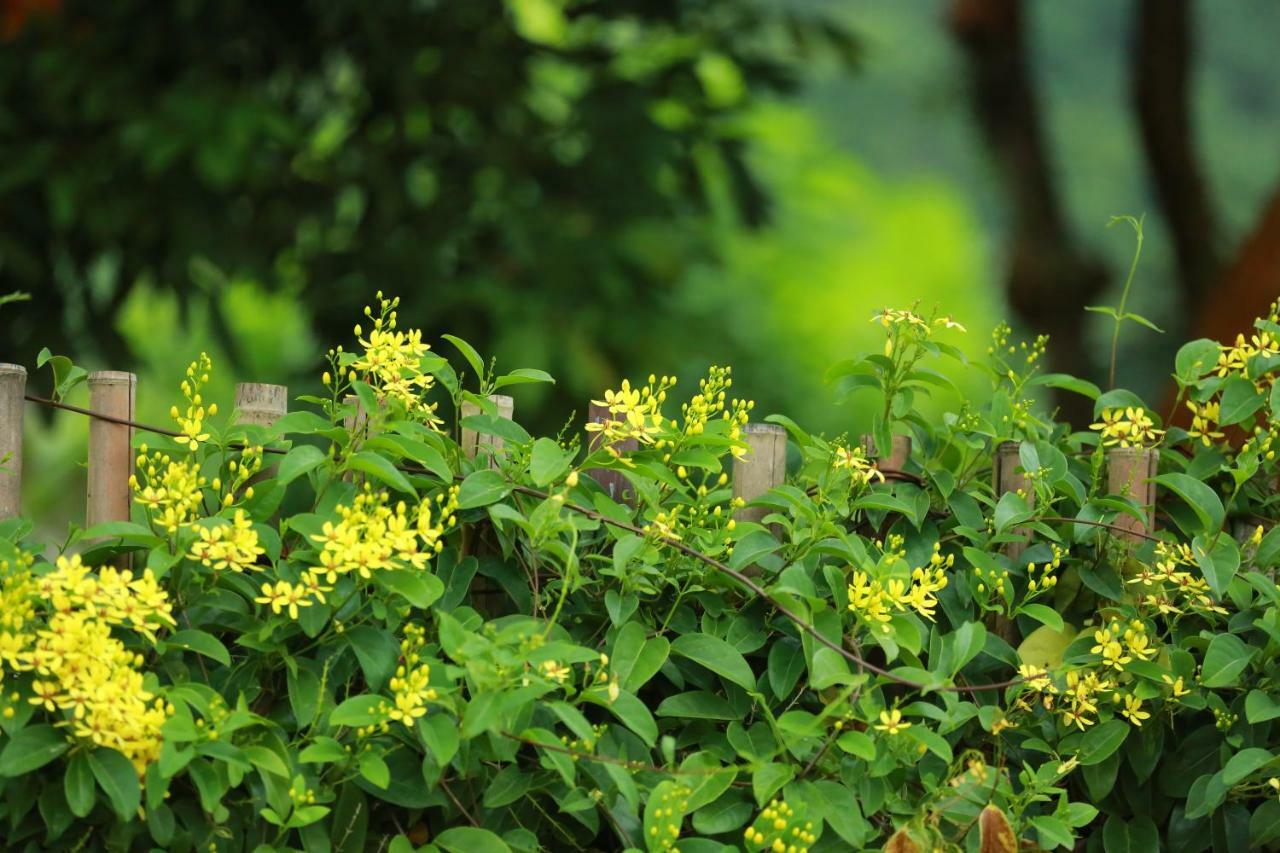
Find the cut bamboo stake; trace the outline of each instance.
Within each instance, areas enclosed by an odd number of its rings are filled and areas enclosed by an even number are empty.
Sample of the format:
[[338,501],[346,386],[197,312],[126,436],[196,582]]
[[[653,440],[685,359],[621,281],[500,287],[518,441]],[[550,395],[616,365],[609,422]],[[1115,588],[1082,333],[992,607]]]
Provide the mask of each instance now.
[[891,452],[886,456],[879,455],[875,443],[874,438],[870,435],[863,435],[861,439],[861,445],[868,459],[875,460],[880,468],[888,470],[904,470],[912,452],[912,440],[910,436],[902,435],[896,435],[892,436]]
[[[1017,470],[1020,463],[1020,442],[1008,441],[1000,444],[996,449],[993,468],[993,486],[997,499],[1007,492],[1020,492],[1029,507],[1035,507],[1035,494],[1025,473]],[[1015,564],[1029,545],[1027,528],[1019,527],[1016,531],[1021,537],[1019,541],[1007,543],[1003,547],[1004,552]]]
[[[740,498],[749,503],[784,482],[786,469],[786,430],[779,425],[763,423],[749,423],[743,427],[742,437],[750,448],[742,458],[735,458],[733,466],[733,493],[735,498]],[[736,511],[734,517],[739,521],[760,522],[769,512],[769,508],[747,506]]]
[[20,512],[21,477],[22,473],[24,396],[27,373],[23,366],[0,363],[0,520],[16,517]]
[[[1025,473],[1017,470],[1020,463],[1020,442],[1006,441],[997,446],[993,461],[993,486],[997,499],[1007,492],[1021,492],[1029,507],[1034,506],[1035,494]],[[1025,527],[1015,529],[1020,537],[1018,541],[1006,543],[1003,547],[1004,553],[1016,564],[1028,546],[1028,533]],[[1007,642],[1012,643],[1016,636],[1015,623],[1003,614],[996,614],[992,627],[997,635]]]
[[1154,530],[1154,512],[1156,496],[1156,485],[1154,479],[1158,471],[1158,451],[1153,449],[1133,448],[1111,448],[1107,453],[1108,489],[1110,494],[1133,498],[1146,508],[1145,520],[1139,520],[1126,513],[1119,514],[1111,523],[1131,533],[1116,533],[1119,539],[1132,543],[1139,543]]
[[[634,506],[635,498],[630,482],[622,472],[610,469],[596,468],[587,472],[605,491],[615,501]],[[589,422],[598,424],[613,419],[608,406],[595,403],[589,405]],[[638,441],[632,437],[612,445],[621,455],[635,452],[638,448]],[[604,436],[602,432],[589,432],[589,452],[594,453],[602,445]]]
[[[495,581],[478,573],[472,579],[470,588],[473,607],[487,620],[502,615],[503,591]],[[501,450],[503,443],[501,438],[488,434],[480,434],[464,427],[461,431],[461,446],[467,457],[474,460],[481,447],[488,447],[493,451]],[[514,410],[514,400],[510,396],[494,394],[487,398],[496,406],[498,417],[511,420]],[[464,418],[481,413],[480,406],[471,402],[463,402],[460,408],[460,417]],[[464,548],[470,548],[469,529],[464,528]]]
[[237,383],[235,392],[236,423],[270,427],[287,412],[287,386],[257,383]]
[[[488,434],[482,434],[464,427],[461,431],[461,446],[468,458],[475,458],[481,447],[489,447],[493,453],[502,450],[503,440],[499,437]],[[497,409],[497,416],[504,419],[512,419],[514,411],[514,400],[508,395],[492,394],[488,398]],[[461,417],[464,418],[482,413],[480,405],[468,401],[461,404]]]
[[[130,517],[130,477],[134,462],[131,427],[95,418],[90,421],[89,434],[86,521],[89,526],[110,521],[128,521]],[[127,420],[134,420],[136,376],[130,372],[98,371],[89,374],[87,380],[90,393],[90,408],[96,412]]]

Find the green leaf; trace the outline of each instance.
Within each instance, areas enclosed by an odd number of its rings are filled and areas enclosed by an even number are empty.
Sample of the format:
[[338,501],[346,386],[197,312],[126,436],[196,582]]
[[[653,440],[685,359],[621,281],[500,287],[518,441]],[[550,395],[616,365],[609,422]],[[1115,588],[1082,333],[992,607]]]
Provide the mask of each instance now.
[[200,630],[191,629],[176,632],[162,640],[164,647],[176,647],[192,651],[216,661],[224,666],[229,666],[231,661],[230,655],[224,644],[211,634]]
[[1215,533],[1222,528],[1225,512],[1221,501],[1212,488],[1190,475],[1179,473],[1169,473],[1155,477],[1153,481],[1178,495],[1189,506],[1201,523],[1201,529],[1185,531],[1189,533]]
[[287,676],[287,690],[296,722],[299,728],[309,725],[319,710],[321,698],[321,682],[319,677],[304,668],[289,672]]
[[649,851],[666,851],[679,835],[681,825],[687,812],[688,797],[689,789],[672,780],[666,780],[654,787],[649,796],[646,806],[643,823],[643,834]]
[[377,571],[374,575],[379,585],[403,598],[416,608],[425,609],[441,597],[444,591],[444,583],[426,570],[410,569]]
[[399,644],[390,631],[367,625],[346,630],[343,635],[352,649],[371,689],[376,690],[380,689],[395,669],[399,656]]
[[1018,659],[1023,663],[1038,668],[1055,668],[1062,664],[1065,652],[1076,634],[1074,627],[1067,625],[1060,631],[1046,624],[1030,633],[1017,648]]
[[474,827],[461,826],[446,829],[433,839],[434,845],[449,853],[510,853],[511,849],[500,837],[488,830]]
[[654,713],[660,717],[669,717],[720,720],[734,720],[740,717],[723,697],[706,691],[690,691],[669,696],[663,700]]
[[1264,396],[1258,391],[1253,382],[1242,377],[1233,375],[1228,377],[1222,389],[1220,405],[1219,426],[1227,426],[1240,423],[1262,408],[1266,402]]
[[1202,338],[1185,343],[1178,351],[1175,358],[1175,376],[1182,385],[1192,384],[1216,365],[1221,349],[1217,341]]
[[1043,604],[1031,603],[1020,606],[1020,612],[1034,619],[1043,625],[1059,633],[1064,632],[1065,624],[1060,614],[1052,608]]
[[1213,637],[1205,654],[1201,682],[1206,687],[1213,688],[1235,686],[1238,677],[1248,665],[1252,656],[1253,650],[1233,634],[1219,633]]
[[634,693],[652,678],[666,661],[670,650],[670,642],[663,637],[646,638],[643,626],[635,621],[625,624],[615,637],[610,663],[612,671],[617,677],[622,688]]
[[41,767],[53,760],[66,751],[69,745],[64,735],[51,726],[42,724],[26,727],[13,734],[0,753],[0,776],[13,777],[24,775]]
[[378,788],[385,789],[390,785],[390,770],[385,760],[379,755],[373,752],[366,752],[359,758],[358,769],[362,777]]
[[1028,384],[1061,389],[1084,396],[1096,401],[1101,394],[1100,388],[1092,382],[1065,374],[1057,373],[1048,373],[1032,378]]
[[483,360],[477,351],[466,341],[458,337],[444,333],[443,338],[451,343],[462,355],[472,369],[478,382],[483,381],[485,374],[485,369]]
[[530,477],[535,485],[541,488],[559,479],[568,469],[573,456],[572,452],[563,448],[554,440],[547,438],[538,438],[533,445],[529,466]]
[[806,670],[805,658],[802,646],[793,640],[785,639],[776,639],[770,646],[767,665],[767,676],[775,696],[780,699],[789,696],[800,676]]
[[951,667],[953,674],[961,669],[975,657],[985,646],[987,634],[985,626],[977,622],[967,622],[962,625],[952,634],[954,654]]
[[864,732],[851,730],[845,732],[837,739],[836,744],[842,751],[852,754],[869,762],[875,759],[876,751],[875,742]]
[[68,759],[64,779],[64,794],[72,814],[78,817],[86,817],[92,810],[96,801],[96,790],[87,752],[77,752]]
[[752,775],[752,789],[758,805],[763,806],[784,785],[793,779],[797,768],[793,764],[774,763],[770,762],[762,765],[756,769]]
[[391,462],[382,456],[371,451],[360,451],[349,458],[346,463],[347,467],[352,470],[364,473],[379,480],[388,486],[398,491],[410,494],[416,494],[412,485],[403,473],[396,468]]
[[338,705],[330,712],[328,720],[330,726],[364,727],[385,721],[383,709],[387,702],[386,698],[376,695],[366,694],[349,698]]
[[471,509],[490,505],[503,499],[511,492],[512,486],[499,472],[491,469],[482,469],[467,476],[460,486],[458,500],[459,509]]
[[1130,730],[1129,724],[1121,720],[1114,719],[1099,724],[1085,732],[1078,753],[1080,764],[1084,766],[1096,765],[1108,758],[1122,745]]
[[1103,849],[1108,853],[1151,853],[1160,849],[1159,835],[1156,827],[1149,817],[1139,816],[1128,822],[1114,815],[1109,817],[1103,829]]
[[301,476],[321,465],[327,457],[319,448],[312,445],[298,445],[290,449],[278,466],[276,478],[281,485],[286,485]]
[[542,370],[531,368],[519,368],[496,378],[494,385],[496,390],[510,385],[532,383],[542,383],[555,384],[555,380],[552,375]]
[[1205,535],[1195,537],[1192,543],[1192,552],[1200,569],[1215,596],[1220,599],[1225,595],[1228,585],[1238,572],[1241,559],[1238,543],[1231,537],[1224,535],[1213,535],[1213,549],[1211,553],[1206,552]]
[[1163,334],[1164,330],[1159,327],[1146,317],[1132,312],[1126,312],[1121,319],[1128,320],[1132,320],[1140,325],[1157,332]]
[[515,765],[508,765],[492,778],[486,786],[482,802],[486,808],[500,808],[511,804],[522,798],[529,790],[533,781],[532,774]]
[[755,689],[755,676],[743,656],[729,643],[717,637],[702,633],[680,635],[671,645],[671,652],[694,661],[719,675],[749,691]]
[[734,546],[733,553],[728,563],[730,567],[739,570],[757,563],[764,557],[775,552],[779,547],[779,543],[771,533],[765,530],[758,530],[750,533],[737,542]]
[[1255,688],[1247,695],[1245,703],[1246,721],[1251,724],[1256,724],[1280,717],[1280,704],[1272,696],[1261,690]]
[[89,755],[88,761],[93,775],[122,821],[129,821],[135,819],[141,802],[141,789],[137,773],[132,764],[125,756],[114,750],[100,747],[93,750]]
[[1222,770],[1222,781],[1229,786],[1234,786],[1271,762],[1275,758],[1269,750],[1253,747],[1242,750],[1230,758]]

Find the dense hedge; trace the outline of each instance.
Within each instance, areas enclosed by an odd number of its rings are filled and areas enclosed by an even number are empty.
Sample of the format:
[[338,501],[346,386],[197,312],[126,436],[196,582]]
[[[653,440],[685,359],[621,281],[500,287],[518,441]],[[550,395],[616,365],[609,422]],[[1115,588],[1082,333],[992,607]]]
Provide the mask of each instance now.
[[[325,397],[268,428],[225,422],[200,391],[212,366],[193,363],[173,414],[181,434],[138,447],[134,519],[75,532],[66,543],[34,542],[28,521],[0,524],[0,771],[8,848],[286,850],[677,850],[1018,849],[1196,850],[1262,848],[1280,837],[1280,783],[1270,742],[1280,706],[1274,658],[1280,646],[1279,535],[1273,528],[1280,326],[1274,313],[1232,346],[1196,340],[1180,350],[1174,372],[1193,428],[1168,428],[1131,393],[1037,372],[1045,341],[1017,344],[997,328],[987,364],[993,394],[937,419],[917,415],[917,398],[950,382],[930,362],[961,357],[945,340],[964,331],[947,319],[886,310],[884,351],[833,368],[831,379],[878,411],[868,447],[913,439],[906,465],[884,471],[855,440],[817,436],[776,414],[789,437],[788,477],[744,514],[729,475],[746,448],[750,403],[733,398],[731,372],[714,368],[676,412],[674,379],[657,377],[604,394],[605,421],[537,439],[497,414],[487,395],[520,383],[551,381],[537,369],[499,374],[466,344],[450,337],[454,364],[398,325],[394,301],[379,301],[352,349],[330,351]],[[1146,507],[1107,488],[1110,448],[1158,448],[1158,531],[1145,537]],[[1097,425],[1075,433],[1036,408],[1036,387],[1064,387],[1096,398]],[[992,487],[995,455],[1005,453],[1022,487],[1002,494]],[[620,471],[633,496],[610,497],[589,473]]]

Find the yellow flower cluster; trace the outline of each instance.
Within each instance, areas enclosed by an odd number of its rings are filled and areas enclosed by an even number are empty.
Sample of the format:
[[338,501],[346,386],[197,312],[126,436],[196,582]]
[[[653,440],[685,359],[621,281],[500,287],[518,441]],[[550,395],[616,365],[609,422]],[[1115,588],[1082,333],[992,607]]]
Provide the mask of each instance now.
[[[699,392],[692,397],[688,403],[682,404],[682,414],[684,422],[681,432],[684,437],[702,434],[709,420],[718,416],[729,423],[728,437],[734,442],[731,452],[735,458],[742,458],[748,450],[747,446],[740,442],[742,429],[748,423],[750,411],[754,408],[754,402],[737,399],[727,400],[727,390],[732,387],[731,367],[712,366],[709,370],[708,376],[699,382]],[[677,427],[673,421],[672,428]]]
[[[911,574],[910,583],[900,578],[889,578],[883,582],[864,571],[855,570],[848,586],[849,608],[861,622],[873,627],[878,626],[885,634],[890,631],[889,625],[894,613],[912,609],[927,619],[933,620],[938,601],[935,594],[948,586],[946,570],[954,564],[954,555],[943,556],[937,543],[928,565],[914,569]],[[890,564],[901,561],[902,553],[896,550],[898,545],[892,538],[886,553]]]
[[837,445],[833,448],[832,461],[833,469],[850,471],[851,483],[865,486],[874,481],[884,482],[884,477],[875,464],[867,459],[865,450],[860,446],[851,448],[841,445]]
[[69,728],[73,736],[98,746],[111,747],[128,757],[140,774],[159,756],[162,726],[174,709],[147,688],[141,669],[142,656],[129,650],[112,633],[112,627],[127,628],[153,641],[157,628],[174,625],[170,602],[149,570],[136,579],[131,572],[105,568],[95,575],[78,557],[58,557],[54,570],[27,584],[11,581],[4,588],[15,600],[25,589],[50,609],[44,621],[35,614],[39,608],[30,602],[13,601],[15,618],[5,620],[13,630],[5,641],[4,660],[13,670],[33,672],[31,704],[62,715],[56,724]]
[[625,460],[614,445],[632,439],[643,445],[652,445],[665,424],[661,409],[669,390],[677,383],[674,377],[649,375],[647,384],[637,389],[624,378],[618,391],[606,390],[603,400],[592,400],[594,405],[606,407],[610,415],[607,419],[586,424],[586,431],[601,433],[602,446],[615,458]]
[[393,694],[391,706],[387,711],[388,720],[403,722],[407,727],[412,727],[417,719],[425,715],[427,711],[427,703],[437,700],[437,691],[429,686],[430,666],[421,659],[421,650],[425,644],[425,631],[420,625],[406,624],[400,646],[401,660],[389,685]]
[[0,560],[0,678],[3,678],[4,666],[16,669],[23,668],[23,654],[30,641],[27,626],[35,614],[36,604],[36,583],[30,570],[34,557],[19,551],[13,560]]
[[337,523],[325,522],[321,533],[310,538],[320,544],[319,565],[308,568],[297,583],[282,578],[273,583],[263,583],[256,603],[270,606],[274,614],[286,613],[295,620],[301,608],[324,602],[340,576],[355,574],[362,580],[370,580],[374,572],[407,567],[421,569],[444,547],[443,536],[456,522],[458,487],[453,487],[432,499],[423,499],[412,511],[404,501],[388,507],[388,495],[367,484],[350,506],[340,505],[336,509],[341,518]]
[[1196,566],[1194,554],[1188,545],[1159,542],[1156,546],[1153,565],[1141,567],[1126,583],[1139,586],[1139,605],[1156,611],[1163,615],[1180,615],[1188,611],[1204,614],[1226,615],[1228,611],[1213,599],[1207,580],[1183,568]]
[[1262,331],[1247,338],[1239,333],[1233,345],[1222,345],[1215,369],[1218,376],[1223,377],[1232,374],[1237,374],[1256,382],[1260,377],[1249,376],[1249,362],[1257,356],[1271,356],[1280,355],[1280,343],[1270,331]]
[[197,527],[198,539],[191,545],[190,558],[199,561],[205,566],[220,570],[229,568],[236,572],[261,568],[255,565],[258,557],[265,552],[259,544],[259,538],[248,515],[241,509],[237,509],[230,522],[210,527]]
[[1220,403],[1216,401],[1211,401],[1200,403],[1189,400],[1185,403],[1192,414],[1192,422],[1187,434],[1193,440],[1200,440],[1204,446],[1211,446],[1213,442],[1221,439],[1225,436],[1222,431],[1215,429],[1220,417]]
[[202,388],[209,380],[209,373],[213,366],[208,355],[202,352],[197,360],[191,363],[186,370],[186,377],[182,382],[180,387],[186,400],[185,413],[176,406],[171,408],[170,413],[177,425],[180,435],[174,438],[175,442],[191,451],[195,451],[201,443],[208,440],[209,434],[204,429],[204,418],[216,415],[217,409],[216,403],[211,404],[206,408],[203,403]]
[[1100,432],[1104,447],[1116,446],[1124,448],[1137,447],[1149,447],[1158,443],[1165,431],[1155,428],[1153,420],[1144,408],[1137,407],[1103,409],[1101,421],[1090,425],[1090,429]]
[[1060,568],[1065,551],[1056,543],[1052,545],[1053,558],[1041,566],[1041,575],[1039,581],[1034,577],[1037,567],[1034,562],[1029,562],[1026,567],[1028,579],[1028,600],[1053,589],[1058,584],[1058,576],[1053,573]]
[[911,310],[886,308],[871,317],[871,322],[877,322],[886,328],[897,326],[913,329],[927,336],[936,330],[942,328],[966,331],[965,327],[948,316],[936,317],[927,321]]
[[744,841],[755,849],[780,853],[806,853],[817,838],[811,821],[801,821],[792,806],[779,798],[774,798],[761,812],[758,818],[744,832]]
[[137,472],[129,478],[135,502],[144,507],[151,522],[172,533],[191,524],[200,516],[202,507],[202,491],[207,484],[206,479],[200,475],[198,463],[193,459],[178,460],[158,451],[148,456],[148,448],[144,443],[136,460]]
[[1135,660],[1146,661],[1156,656],[1158,650],[1152,645],[1144,623],[1139,620],[1132,620],[1126,624],[1118,620],[1113,620],[1106,626],[1094,631],[1095,644],[1090,651],[1101,656],[1103,665],[1118,671],[1124,671],[1125,666]]
[[376,317],[372,307],[366,305],[365,314],[373,320],[373,327],[365,337],[359,324],[354,330],[363,351],[351,365],[351,370],[356,371],[383,397],[397,402],[412,416],[433,427],[442,422],[436,415],[437,404],[427,402],[424,398],[434,385],[434,378],[421,370],[421,361],[431,346],[422,341],[422,333],[419,329],[397,330],[397,310],[400,298],[384,299],[380,290],[376,295],[380,305]]
[[391,507],[386,493],[374,490],[368,483],[350,506],[339,505],[336,510],[341,517],[337,524],[325,521],[321,534],[312,536],[313,540],[321,545],[320,566],[311,570],[322,575],[329,584],[335,582],[340,575],[355,573],[368,580],[374,571],[410,566],[421,569],[442,549],[444,532],[456,523],[458,488],[452,487],[432,500],[424,499],[411,511],[403,500]]

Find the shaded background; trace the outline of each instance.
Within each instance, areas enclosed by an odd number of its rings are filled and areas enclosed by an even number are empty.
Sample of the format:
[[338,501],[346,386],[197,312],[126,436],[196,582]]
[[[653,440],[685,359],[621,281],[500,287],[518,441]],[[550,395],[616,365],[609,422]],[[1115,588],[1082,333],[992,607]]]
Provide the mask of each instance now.
[[[1111,214],[1147,212],[1148,243],[1131,304],[1166,332],[1127,327],[1117,383],[1159,401],[1173,352],[1188,337],[1234,335],[1280,293],[1280,69],[1274,64],[1280,9],[1272,0],[1240,0],[1229,9],[1183,0],[939,0],[899,3],[846,0],[313,0],[309,2],[0,0],[0,294],[23,290],[31,300],[0,307],[0,358],[29,366],[43,345],[90,368],[132,369],[140,375],[139,416],[162,420],[186,362],[207,348],[217,364],[213,398],[228,399],[234,381],[283,382],[296,394],[316,391],[323,349],[345,342],[376,289],[403,296],[403,322],[465,337],[504,367],[542,367],[560,379],[555,388],[516,388],[518,417],[551,430],[621,377],[677,372],[689,387],[710,362],[734,364],[738,385],[764,412],[785,411],[813,428],[837,432],[861,427],[857,399],[838,407],[820,377],[826,366],[877,345],[869,314],[885,305],[937,307],[970,327],[962,345],[978,356],[992,324],[1007,316],[1022,335],[1049,332],[1052,367],[1098,380],[1105,376],[1109,327],[1083,305],[1114,302],[1132,251],[1132,233],[1105,227]],[[28,510],[47,506],[72,487],[86,425],[77,417],[28,418]],[[1062,399],[1066,416],[1083,419],[1077,400]],[[29,388],[45,393],[50,377],[34,373]]]

